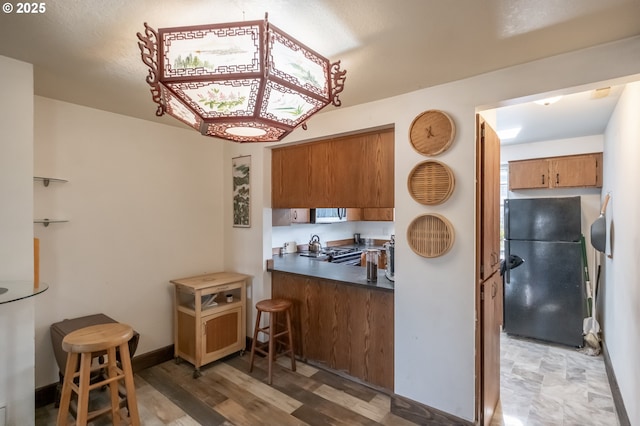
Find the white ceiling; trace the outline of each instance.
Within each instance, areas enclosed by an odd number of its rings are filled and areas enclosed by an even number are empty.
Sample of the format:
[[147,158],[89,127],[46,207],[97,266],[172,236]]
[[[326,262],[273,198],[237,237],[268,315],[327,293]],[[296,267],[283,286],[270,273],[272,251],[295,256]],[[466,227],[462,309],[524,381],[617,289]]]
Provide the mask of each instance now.
[[[146,80],[147,69],[140,59],[136,33],[144,30],[144,21],[155,28],[261,19],[267,11],[270,22],[333,61],[340,60],[347,74],[344,92],[340,96],[344,107],[360,104],[582,48],[634,36],[640,35],[640,0],[357,0],[82,0],[56,0],[45,2],[46,11],[41,14],[0,13],[0,54],[34,64],[35,94],[140,118],[178,126],[183,125],[169,116],[157,118]],[[512,118],[520,107],[513,107],[499,114]],[[546,121],[533,127],[540,131],[553,127]]]
[[[501,145],[527,143],[603,134],[624,87],[620,86],[606,86],[590,91],[574,93],[562,96],[560,100],[550,105],[541,105],[534,102],[527,102],[495,109],[496,129],[499,133],[506,130],[519,128],[520,130],[516,137],[509,139],[501,137]],[[546,98],[540,96],[540,101]]]

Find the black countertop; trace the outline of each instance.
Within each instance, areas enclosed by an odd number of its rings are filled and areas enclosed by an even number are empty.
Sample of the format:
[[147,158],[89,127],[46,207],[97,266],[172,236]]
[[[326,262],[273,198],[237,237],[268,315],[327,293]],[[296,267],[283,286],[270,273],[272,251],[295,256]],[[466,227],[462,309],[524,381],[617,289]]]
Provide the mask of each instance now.
[[331,280],[353,285],[364,286],[371,289],[376,289],[390,291],[394,291],[394,283],[386,278],[384,269],[378,269],[378,278],[376,282],[368,282],[366,278],[366,268],[364,267],[334,263],[324,261],[312,258],[301,256],[297,253],[291,253],[289,254],[277,255],[273,257],[273,267],[268,270],[272,271],[276,271]]

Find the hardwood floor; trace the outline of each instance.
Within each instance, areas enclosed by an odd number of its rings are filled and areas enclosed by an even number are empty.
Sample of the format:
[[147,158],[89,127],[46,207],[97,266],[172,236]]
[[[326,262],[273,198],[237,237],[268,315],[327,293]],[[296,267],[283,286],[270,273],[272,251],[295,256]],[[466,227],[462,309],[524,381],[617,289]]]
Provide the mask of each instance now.
[[[272,386],[266,385],[267,371],[266,358],[257,358],[253,373],[248,373],[249,354],[244,354],[201,367],[202,377],[193,380],[193,366],[185,362],[177,364],[173,361],[168,361],[136,373],[135,378],[139,411],[143,425],[342,425],[364,425],[409,426],[415,424],[390,413],[390,397],[368,387],[298,361],[296,372],[290,371],[290,360],[286,357],[279,358],[275,367]],[[36,425],[55,425],[57,411],[52,404],[36,411]],[[93,421],[94,426],[109,425],[111,420],[108,415]]]

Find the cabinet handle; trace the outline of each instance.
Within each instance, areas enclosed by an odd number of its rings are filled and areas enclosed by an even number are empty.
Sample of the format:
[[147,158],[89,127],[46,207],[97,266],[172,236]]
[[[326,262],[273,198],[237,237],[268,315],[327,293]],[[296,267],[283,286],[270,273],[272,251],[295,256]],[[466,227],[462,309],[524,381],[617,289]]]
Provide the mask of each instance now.
[[541,182],[543,186],[545,183],[545,175],[543,175],[545,174],[541,175],[542,179],[542,182]]
[[294,214],[293,217],[294,215],[294,220],[297,220],[297,210],[294,210]]
[[559,173],[557,173],[556,176],[556,184],[559,184]]

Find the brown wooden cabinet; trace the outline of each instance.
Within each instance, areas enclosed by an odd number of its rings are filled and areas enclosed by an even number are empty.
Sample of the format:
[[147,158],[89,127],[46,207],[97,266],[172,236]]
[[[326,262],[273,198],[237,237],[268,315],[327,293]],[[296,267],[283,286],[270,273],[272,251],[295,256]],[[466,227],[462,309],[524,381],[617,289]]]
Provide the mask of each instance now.
[[602,187],[602,153],[587,154],[514,161],[509,162],[509,190],[578,187]]
[[394,221],[394,208],[348,208],[347,211],[347,221]]
[[352,285],[324,279],[272,271],[272,297],[292,299],[293,305],[292,315],[294,344],[296,355],[307,361],[315,362],[377,386],[393,391],[394,383],[394,292],[369,289],[363,286]]
[[272,208],[311,208],[334,207],[367,208],[394,208],[394,133],[392,129],[348,136],[304,144],[272,149]]
[[[174,298],[174,354],[177,359],[183,359],[195,365],[194,377],[200,377],[200,367],[235,352],[244,350],[246,341],[246,285],[247,275],[225,272],[214,273],[172,280],[175,287]],[[212,294],[216,294],[215,303],[202,305],[203,297],[206,301]],[[232,300],[227,300],[227,295],[231,295]]]
[[310,209],[272,209],[272,226],[286,226],[290,225],[294,223],[310,223]]

